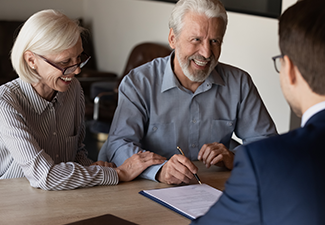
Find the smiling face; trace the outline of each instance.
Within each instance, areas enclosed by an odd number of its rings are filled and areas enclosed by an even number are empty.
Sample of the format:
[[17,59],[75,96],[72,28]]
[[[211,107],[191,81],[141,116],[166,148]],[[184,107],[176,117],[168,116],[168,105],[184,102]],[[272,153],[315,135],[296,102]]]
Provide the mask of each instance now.
[[[41,78],[39,82],[35,84],[32,84],[34,88],[39,95],[45,99],[50,101],[53,98],[56,91],[61,92],[67,91],[72,80],[76,74],[80,73],[80,68],[77,68],[73,73],[66,75],[62,75],[62,72],[45,61],[39,56],[30,52],[25,52],[25,59],[30,66],[35,68],[35,69]],[[83,51],[81,38],[80,37],[75,46],[60,53],[59,54],[43,55],[44,58],[53,63],[61,68],[65,68],[76,64],[80,62],[80,56]]]
[[224,21],[220,18],[208,18],[207,16],[190,12],[184,16],[182,29],[178,37],[171,28],[169,36],[169,42],[171,47],[175,49],[174,70],[177,77],[182,80],[184,76],[192,82],[202,82],[206,79],[217,64],[221,52],[221,48],[224,32]]

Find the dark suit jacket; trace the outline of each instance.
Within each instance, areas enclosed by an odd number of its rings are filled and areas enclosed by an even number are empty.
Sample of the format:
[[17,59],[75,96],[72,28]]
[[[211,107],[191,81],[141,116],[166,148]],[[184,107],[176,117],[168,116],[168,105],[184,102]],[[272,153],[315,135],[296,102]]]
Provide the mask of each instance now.
[[235,158],[234,167],[231,176],[227,182],[225,190],[222,196],[216,204],[211,207],[207,214],[193,221],[192,224],[202,224],[206,225],[215,224],[227,225],[242,224],[293,225],[325,225],[325,109],[311,117],[303,128],[300,128],[285,134],[276,136],[244,146],[238,150]]

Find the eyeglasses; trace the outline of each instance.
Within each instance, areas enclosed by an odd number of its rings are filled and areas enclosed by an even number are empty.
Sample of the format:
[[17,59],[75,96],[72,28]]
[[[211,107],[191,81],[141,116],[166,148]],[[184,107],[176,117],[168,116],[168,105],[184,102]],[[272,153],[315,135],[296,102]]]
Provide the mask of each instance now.
[[80,62],[74,65],[64,68],[62,68],[60,67],[48,60],[44,57],[35,53],[37,55],[41,58],[46,62],[52,66],[58,69],[62,72],[63,75],[67,75],[72,73],[79,67],[80,69],[84,67],[91,57],[84,52],[82,52],[80,56]]
[[280,73],[281,67],[281,60],[282,60],[284,55],[281,54],[281,55],[276,56],[272,57],[273,62],[274,60],[274,64],[275,70],[279,73]]

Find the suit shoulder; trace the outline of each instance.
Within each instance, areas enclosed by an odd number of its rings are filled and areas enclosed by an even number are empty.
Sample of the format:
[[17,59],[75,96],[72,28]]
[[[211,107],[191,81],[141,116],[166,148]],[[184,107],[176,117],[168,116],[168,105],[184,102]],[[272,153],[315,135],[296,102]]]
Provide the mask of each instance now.
[[243,146],[251,157],[256,157],[260,159],[263,158],[279,157],[283,157],[298,153],[299,152],[305,152],[306,149],[315,148],[320,145],[321,140],[320,136],[325,136],[325,129],[319,130],[313,129],[312,131],[307,126],[303,128],[299,128],[280,135],[277,135],[254,142]]

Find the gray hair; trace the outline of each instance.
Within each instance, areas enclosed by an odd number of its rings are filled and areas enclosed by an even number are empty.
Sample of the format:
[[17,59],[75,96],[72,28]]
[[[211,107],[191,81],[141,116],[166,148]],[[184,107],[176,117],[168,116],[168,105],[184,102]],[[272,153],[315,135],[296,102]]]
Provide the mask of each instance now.
[[169,21],[169,28],[172,28],[176,36],[178,36],[182,30],[184,17],[188,12],[192,12],[200,14],[205,15],[209,18],[222,18],[224,22],[224,32],[225,32],[228,21],[226,11],[222,3],[218,0],[179,0],[176,4],[171,14]]
[[49,9],[40,11],[32,15],[23,25],[16,39],[11,52],[11,60],[13,67],[21,79],[28,83],[36,83],[39,81],[40,77],[35,70],[31,69],[24,58],[24,54],[27,50],[40,55],[57,54],[67,49],[71,48],[76,44],[80,37],[81,33],[85,32],[86,30],[78,25],[78,22],[72,20],[58,11]]

